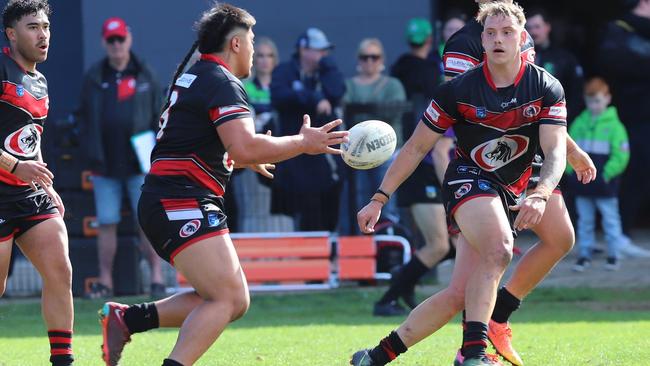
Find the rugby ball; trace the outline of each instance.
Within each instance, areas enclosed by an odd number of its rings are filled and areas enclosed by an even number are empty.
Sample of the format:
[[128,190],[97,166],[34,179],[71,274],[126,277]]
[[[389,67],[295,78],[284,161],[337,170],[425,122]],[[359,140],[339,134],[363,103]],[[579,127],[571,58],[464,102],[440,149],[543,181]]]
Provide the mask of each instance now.
[[342,158],[345,163],[351,167],[357,169],[365,170],[377,167],[389,159],[395,151],[396,145],[396,136],[395,132],[391,126],[383,121],[375,120],[369,120],[354,125],[349,131],[349,142],[341,144]]

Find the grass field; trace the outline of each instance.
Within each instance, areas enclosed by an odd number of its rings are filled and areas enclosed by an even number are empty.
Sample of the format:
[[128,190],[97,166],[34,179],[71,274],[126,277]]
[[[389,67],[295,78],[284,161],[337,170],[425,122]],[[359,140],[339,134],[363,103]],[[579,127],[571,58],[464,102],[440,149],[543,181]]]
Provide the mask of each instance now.
[[[400,318],[375,318],[370,315],[372,302],[381,292],[376,289],[344,289],[330,292],[255,296],[248,315],[228,329],[219,341],[197,364],[225,366],[310,365],[334,366],[347,364],[350,354],[360,348],[373,346],[400,322]],[[593,366],[616,365],[650,365],[650,289],[634,290],[542,289],[532,295],[513,317],[515,342],[527,365],[586,365]],[[47,365],[49,350],[38,302],[21,300],[0,301],[0,366]],[[461,338],[460,328],[458,319],[412,349],[391,365],[420,365],[427,366],[450,365]],[[78,300],[76,306],[74,349],[78,365],[100,365],[100,349],[101,337],[96,315],[100,302]],[[158,366],[171,349],[177,334],[175,328],[136,335],[125,350],[122,366]],[[131,298],[122,301],[132,302],[143,300]]]

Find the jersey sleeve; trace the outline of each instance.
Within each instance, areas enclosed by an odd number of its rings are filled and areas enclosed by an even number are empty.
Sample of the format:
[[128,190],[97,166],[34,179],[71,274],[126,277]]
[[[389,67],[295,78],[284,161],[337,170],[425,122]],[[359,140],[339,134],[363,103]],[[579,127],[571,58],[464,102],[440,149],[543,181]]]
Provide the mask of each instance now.
[[483,57],[482,47],[478,44],[476,44],[477,40],[473,39],[463,32],[457,32],[449,39],[445,45],[443,56],[443,61],[444,75],[446,76],[455,77],[467,71],[480,63]]
[[562,86],[558,80],[547,75],[544,76],[548,78],[545,87],[544,96],[542,100],[542,110],[541,110],[539,123],[542,124],[567,125],[567,111],[564,91]]
[[248,118],[252,118],[251,107],[249,106],[247,94],[241,84],[233,81],[230,81],[219,86],[215,89],[208,104],[209,114],[209,118],[215,127],[234,119]]
[[423,114],[422,119],[423,123],[432,130],[437,133],[443,134],[456,122],[456,118],[454,118],[456,106],[453,89],[451,82],[446,82],[438,87],[434,92],[433,98]]

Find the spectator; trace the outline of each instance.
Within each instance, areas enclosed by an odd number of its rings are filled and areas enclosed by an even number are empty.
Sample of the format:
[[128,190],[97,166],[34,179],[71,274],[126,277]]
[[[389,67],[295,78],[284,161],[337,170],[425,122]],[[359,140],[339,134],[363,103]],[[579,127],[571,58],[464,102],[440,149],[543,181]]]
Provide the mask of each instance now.
[[[322,31],[316,28],[309,28],[297,39],[296,52],[292,59],[279,65],[273,72],[271,86],[271,101],[279,116],[279,135],[296,135],[301,127],[302,115],[309,114],[312,118],[312,126],[317,127],[335,118],[345,91],[344,79],[333,59],[328,55],[333,46]],[[298,230],[305,231],[322,230],[335,231],[338,221],[339,199],[342,182],[340,172],[340,160],[328,155],[301,155],[278,165],[275,176],[272,209],[274,213],[283,213],[294,216]]]
[[610,83],[612,88],[613,104],[617,106],[621,120],[629,133],[630,141],[630,159],[629,166],[622,179],[620,196],[622,217],[624,230],[629,233],[638,219],[650,203],[650,192],[641,182],[650,182],[650,145],[647,140],[650,133],[650,0],[629,0],[632,10],[607,26],[599,51],[598,62],[600,72]]
[[551,44],[550,36],[552,29],[547,13],[542,8],[536,8],[527,12],[527,17],[526,28],[534,41],[536,54],[535,59],[535,64],[542,67],[554,76],[560,81],[564,88],[566,96],[568,113],[568,121],[573,120],[580,112],[583,108],[582,88],[583,86],[583,71],[575,56],[568,50]]
[[[117,225],[121,220],[120,214],[123,192],[126,187],[134,218],[137,211],[137,205],[144,176],[130,138],[140,132],[156,130],[162,101],[161,89],[151,69],[130,51],[132,43],[132,35],[124,20],[114,17],[106,20],[102,28],[102,40],[107,56],[92,66],[85,75],[82,88],[80,112],[89,162],[94,172],[93,178],[95,202],[99,227],[98,234],[99,281],[92,286],[89,296],[93,298],[104,298],[112,296],[113,288],[112,272],[117,246]],[[165,292],[159,259],[140,229],[140,248],[151,266],[151,295],[155,297],[163,296]]]
[[[417,304],[414,294],[416,282],[447,254],[450,248],[446,222],[446,216],[442,199],[441,182],[450,159],[449,152],[453,143],[453,139],[446,136],[440,138],[434,149],[430,151],[412,174],[406,179],[397,192],[398,206],[406,209],[404,217],[409,217],[425,242],[416,252],[409,263],[400,268],[393,278],[389,288],[374,306],[373,314],[377,316],[404,315],[406,311],[397,301],[400,296],[410,308],[414,308]],[[412,52],[402,55],[392,69],[392,74],[402,81],[407,95],[413,106],[413,114],[408,113],[403,121],[404,125],[404,136],[408,137],[412,134],[416,124],[432,99],[434,90],[442,79],[439,64],[426,58],[432,47],[431,25],[426,19],[416,18],[409,21],[406,34]]]
[[[236,187],[234,195],[241,210],[240,228],[242,232],[285,231],[292,231],[292,225],[291,220],[284,216],[270,214],[271,193],[269,188],[272,184],[272,180],[247,169],[234,170],[231,180],[229,194],[233,194],[232,188]],[[248,95],[254,118],[256,132],[263,133],[270,130],[277,131],[275,113],[271,107],[270,85],[273,70],[279,61],[278,52],[275,44],[270,38],[260,37],[255,39],[255,50],[253,62],[253,77],[243,82],[244,87]]]
[[442,36],[441,41],[438,47],[438,56],[442,59],[444,52],[445,45],[451,36],[464,27],[466,23],[466,18],[464,14],[459,13],[451,16],[447,18],[443,25],[442,30]]
[[[343,99],[345,103],[351,106],[356,105],[372,112],[373,113],[354,113],[346,116],[348,127],[368,119],[378,119],[391,124],[397,133],[398,147],[403,143],[401,121],[402,112],[395,102],[405,102],[406,98],[405,91],[399,80],[389,76],[383,75],[385,55],[383,46],[380,40],[375,38],[368,38],[361,41],[357,53],[358,63],[357,70],[359,75],[346,80],[346,93]],[[373,194],[380,183],[390,163],[385,163],[376,169],[354,171],[355,212],[359,211]],[[396,207],[393,199],[384,208],[384,213],[396,215]]]
[[[595,218],[597,209],[602,217],[602,227],[605,233],[608,249],[608,256],[605,268],[610,271],[619,269],[618,256],[618,245],[626,240],[622,233],[618,204],[619,177],[624,171],[629,160],[628,137],[625,128],[619,118],[615,107],[610,106],[611,96],[607,83],[597,76],[588,81],[585,87],[585,100],[587,109],[580,114],[570,127],[569,133],[582,149],[588,153],[601,173],[593,183],[587,185],[575,184],[577,216],[577,239],[580,255],[573,269],[580,272],[590,265],[592,248],[595,241]],[[572,172],[571,166],[567,164],[567,172]],[[568,182],[576,182],[572,179]]]

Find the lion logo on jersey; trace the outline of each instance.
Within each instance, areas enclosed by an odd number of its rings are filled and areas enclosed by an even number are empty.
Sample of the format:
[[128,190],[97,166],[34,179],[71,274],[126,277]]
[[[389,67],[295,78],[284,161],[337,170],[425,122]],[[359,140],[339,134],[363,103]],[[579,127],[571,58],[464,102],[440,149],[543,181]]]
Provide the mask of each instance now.
[[25,157],[29,158],[33,157],[38,153],[40,145],[40,137],[43,129],[40,125],[34,124],[29,124],[10,134],[9,134],[5,140],[4,145],[5,150],[13,155]]
[[529,142],[529,138],[521,135],[506,135],[499,138],[488,141],[474,148],[471,153],[472,158],[483,170],[491,172],[501,168],[522,155],[528,150]]

